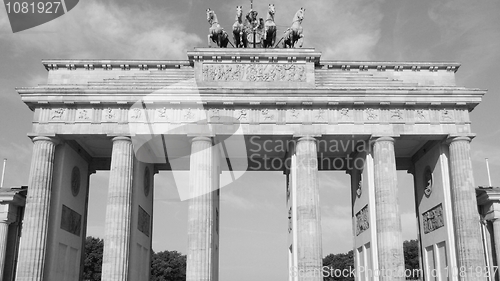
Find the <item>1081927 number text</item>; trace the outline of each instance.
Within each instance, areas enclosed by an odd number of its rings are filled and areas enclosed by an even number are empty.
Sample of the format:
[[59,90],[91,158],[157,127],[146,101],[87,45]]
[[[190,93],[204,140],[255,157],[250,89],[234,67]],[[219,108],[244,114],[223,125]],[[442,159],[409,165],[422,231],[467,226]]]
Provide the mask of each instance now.
[[5,4],[8,13],[21,14],[36,14],[47,13],[45,14],[57,13],[59,8],[60,8],[61,2],[32,2],[30,3],[26,2],[22,2],[12,1]]

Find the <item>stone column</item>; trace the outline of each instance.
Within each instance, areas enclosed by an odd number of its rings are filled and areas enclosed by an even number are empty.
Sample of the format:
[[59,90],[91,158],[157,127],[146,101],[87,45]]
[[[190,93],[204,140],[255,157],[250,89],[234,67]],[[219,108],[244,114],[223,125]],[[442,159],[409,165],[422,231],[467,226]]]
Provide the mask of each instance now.
[[133,163],[134,157],[132,143],[130,137],[116,137],[112,139],[113,143],[112,155],[109,180],[109,186],[106,213],[102,273],[102,281],[128,281],[128,274],[129,260],[131,223],[132,187]]
[[[1,218],[0,219],[0,280],[2,280],[4,275],[4,271],[5,261],[7,246],[7,241],[9,229],[9,224],[13,221],[9,219],[8,214],[3,213],[6,215]],[[6,207],[9,208],[8,204]]]
[[398,203],[398,194],[396,164],[394,145],[394,139],[390,137],[381,137],[376,140],[373,147],[375,186],[375,201],[378,257],[379,268],[381,272],[379,280],[382,281],[405,280],[404,275],[400,276],[404,271],[404,259],[401,220]]
[[297,241],[299,280],[316,281],[323,280],[322,275],[322,248],[321,225],[321,219],[319,201],[318,164],[317,157],[317,147],[315,138],[311,137],[303,137],[298,140],[296,147],[297,175],[296,179],[297,181],[297,204],[296,208],[297,212]]
[[215,182],[213,177],[219,174],[214,165],[212,142],[211,138],[207,137],[196,137],[192,139],[190,162],[190,174],[189,183],[190,195],[188,211],[188,248],[186,281],[214,281],[214,265],[217,262],[212,260],[214,256],[212,252],[213,243],[214,221],[214,198]]
[[[493,227],[493,237],[496,256],[497,265],[500,264],[500,219],[495,219],[492,221]],[[494,263],[490,264],[493,265],[493,264]]]
[[[479,225],[479,217],[477,213],[477,207],[474,182],[472,170],[472,165],[470,157],[470,138],[466,137],[455,137],[450,139],[449,152],[450,158],[451,192],[457,252],[458,268],[466,268],[465,276],[462,280],[484,280],[475,276],[475,268],[485,268],[484,253]],[[472,272],[468,269],[472,267]]]
[[29,179],[28,183],[29,189],[27,195],[27,200],[24,217],[22,236],[20,245],[18,262],[16,280],[21,281],[43,281],[46,247],[47,235],[50,206],[50,202],[53,174],[53,166],[54,162],[55,148],[58,142],[55,138],[47,137],[35,137],[33,140],[34,146]]

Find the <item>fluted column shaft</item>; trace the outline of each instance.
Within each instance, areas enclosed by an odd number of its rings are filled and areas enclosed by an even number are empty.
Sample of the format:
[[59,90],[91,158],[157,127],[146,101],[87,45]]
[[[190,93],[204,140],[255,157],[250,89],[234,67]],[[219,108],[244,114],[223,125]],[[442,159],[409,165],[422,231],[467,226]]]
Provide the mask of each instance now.
[[0,223],[0,280],[3,280],[5,261],[7,244],[8,232],[10,222],[7,220],[1,220]]
[[492,221],[493,226],[493,230],[494,246],[495,248],[497,265],[500,264],[500,219],[496,219]]
[[317,150],[316,140],[311,137],[303,137],[298,140],[296,148],[297,170],[297,190],[297,241],[299,280],[316,281],[323,280],[321,272],[322,266],[322,248],[321,225],[321,218],[319,200],[319,190],[318,173]]
[[380,272],[380,281],[404,280],[404,260],[401,222],[398,201],[398,196],[396,164],[394,145],[394,139],[389,137],[381,137],[375,141],[373,149],[375,182],[375,198],[376,220],[378,255],[378,260]]
[[485,264],[484,257],[484,253],[479,225],[479,217],[477,213],[477,207],[474,181],[472,171],[472,165],[470,157],[470,138],[466,137],[457,137],[450,140],[449,152],[450,158],[451,192],[456,243],[457,250],[458,268],[463,268],[466,276],[460,280],[484,280],[484,278],[480,278],[475,275],[476,268],[480,268],[484,269]]
[[116,137],[112,139],[113,144],[109,183],[105,223],[105,230],[103,256],[102,277],[102,281],[128,281],[129,254],[130,250],[131,218],[133,163],[134,157],[132,143],[130,137]]
[[55,150],[57,142],[56,139],[48,137],[35,137],[33,140],[34,146],[29,179],[28,184],[29,188],[27,196],[22,235],[19,251],[16,280],[21,281],[40,281],[43,279],[45,259],[50,202],[53,174],[53,169]]
[[212,192],[215,188],[213,178],[216,174],[213,158],[212,140],[207,137],[196,137],[192,140],[190,160],[190,172],[189,185],[191,198],[188,204],[188,248],[186,281],[213,281],[213,275],[212,246],[212,237],[214,229],[213,204],[214,197]]

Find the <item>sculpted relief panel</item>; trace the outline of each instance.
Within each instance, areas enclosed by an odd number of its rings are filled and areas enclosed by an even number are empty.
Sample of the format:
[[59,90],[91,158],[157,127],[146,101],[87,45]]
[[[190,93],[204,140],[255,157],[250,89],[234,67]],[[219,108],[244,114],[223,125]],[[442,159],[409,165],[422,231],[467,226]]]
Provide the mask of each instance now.
[[369,222],[368,205],[367,205],[361,209],[356,215],[356,236],[369,229]]
[[434,231],[444,226],[444,221],[442,204],[440,204],[435,207],[427,211],[422,214],[424,233],[426,234]]
[[70,208],[65,205],[62,205],[61,221],[60,228],[64,230],[77,236],[80,236],[81,231],[81,227],[82,217],[79,213]]
[[203,75],[203,81],[210,82],[238,82],[242,81],[257,82],[306,82],[306,66],[298,64],[204,64],[202,69]]

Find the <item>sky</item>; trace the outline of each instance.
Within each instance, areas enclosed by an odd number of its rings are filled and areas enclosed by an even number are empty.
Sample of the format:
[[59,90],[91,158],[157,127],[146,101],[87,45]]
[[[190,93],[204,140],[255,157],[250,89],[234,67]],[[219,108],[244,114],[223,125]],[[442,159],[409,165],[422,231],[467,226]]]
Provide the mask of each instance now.
[[[391,1],[377,0],[272,0],[276,8],[276,22],[280,34],[290,25],[294,14],[301,6],[306,9],[303,25],[305,37],[304,46],[316,48],[325,60],[428,61],[453,61],[463,64],[457,73],[457,83],[462,86],[489,90],[481,103],[471,114],[472,128],[477,135],[470,146],[476,185],[489,185],[484,160],[489,157],[493,185],[500,186],[500,125],[498,112],[500,83],[498,68],[500,62],[500,0],[395,0]],[[0,158],[8,158],[5,180],[5,186],[27,185],[32,148],[32,143],[26,135],[31,131],[32,112],[22,102],[14,88],[44,84],[48,73],[41,63],[41,59],[186,59],[186,50],[206,46],[209,25],[206,21],[206,8],[216,11],[220,24],[229,31],[234,21],[236,5],[243,5],[244,12],[249,9],[249,1],[220,0],[152,1],[112,0],[107,1],[83,0],[66,15],[40,26],[17,33],[12,33],[5,10],[0,9]],[[285,177],[281,173],[267,172],[251,172],[221,190],[221,281],[244,280],[287,280],[287,217],[285,203]],[[323,254],[346,252],[352,248],[349,197],[349,176],[342,172],[319,172],[323,238]],[[186,253],[187,243],[187,203],[180,201],[170,172],[161,172],[155,176],[155,207],[153,246],[154,251],[175,250]],[[91,176],[91,186],[88,231],[89,235],[103,237],[108,172],[99,172]],[[416,238],[411,177],[401,170],[398,174],[404,239]],[[261,0],[254,0],[254,8],[263,16],[269,3]]]

